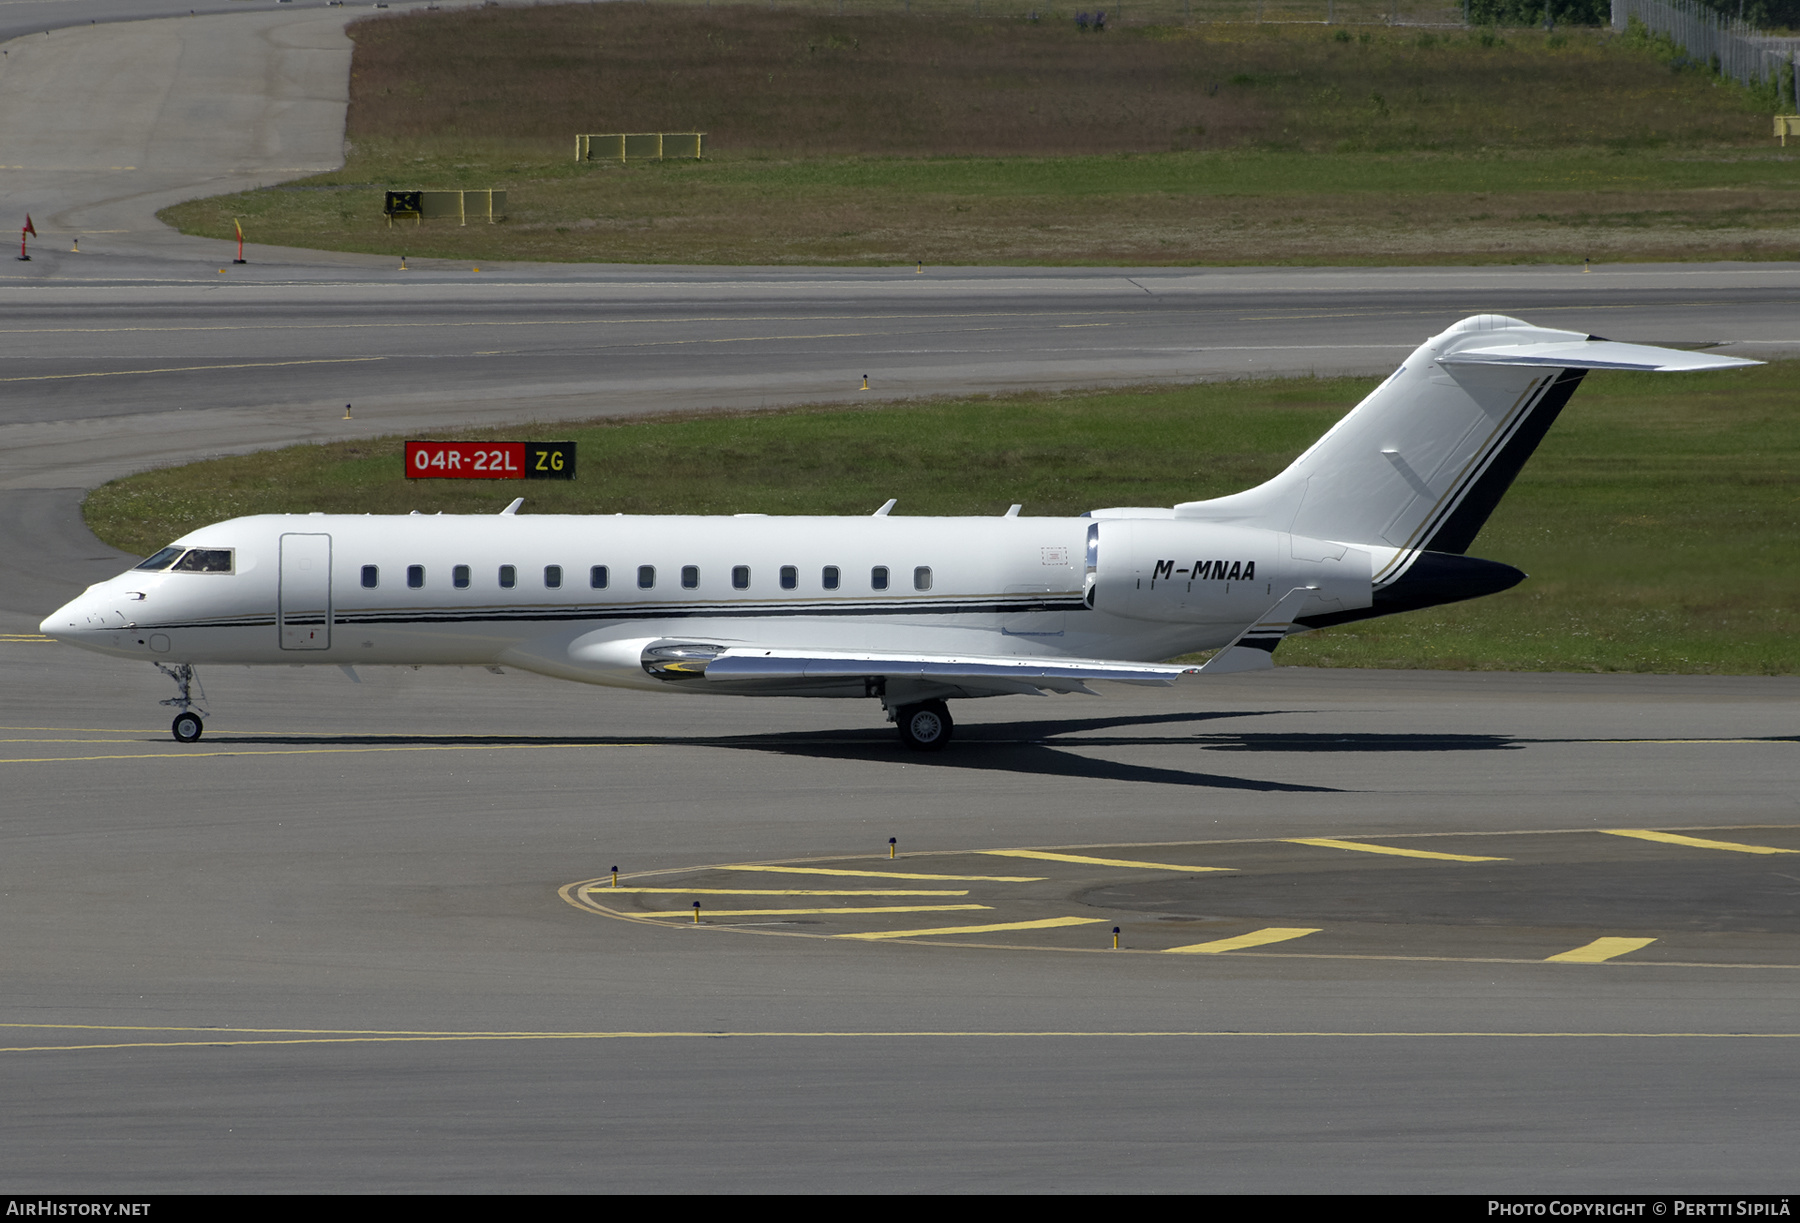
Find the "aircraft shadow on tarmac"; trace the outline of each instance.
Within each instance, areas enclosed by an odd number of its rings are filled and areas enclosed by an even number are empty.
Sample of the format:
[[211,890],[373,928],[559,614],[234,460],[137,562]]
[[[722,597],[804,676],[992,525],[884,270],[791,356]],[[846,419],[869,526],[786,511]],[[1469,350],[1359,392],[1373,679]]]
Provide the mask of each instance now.
[[[822,759],[887,761],[950,770],[962,769],[1205,788],[1273,792],[1342,792],[1342,788],[1252,778],[1099,759],[1077,750],[1150,747],[1286,754],[1495,751],[1521,750],[1528,741],[1504,735],[1465,734],[1225,733],[1181,734],[1179,728],[1220,720],[1270,716],[1273,711],[1210,711],[1166,714],[982,723],[960,727],[957,740],[946,752],[925,754],[907,751],[886,728],[742,735],[558,736],[512,735],[480,736],[386,735],[208,736],[208,745],[391,747],[426,745],[482,747],[643,746],[709,747]],[[1163,727],[1177,733],[1148,733]]]

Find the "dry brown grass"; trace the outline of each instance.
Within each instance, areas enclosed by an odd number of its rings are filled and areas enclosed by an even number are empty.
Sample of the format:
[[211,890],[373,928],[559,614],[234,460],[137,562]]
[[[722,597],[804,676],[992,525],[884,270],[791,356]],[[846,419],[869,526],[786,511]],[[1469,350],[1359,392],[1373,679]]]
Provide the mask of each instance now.
[[1315,149],[1545,148],[1659,141],[1679,144],[1766,139],[1767,118],[1695,73],[1678,74],[1596,32],[1580,32],[1554,47],[1537,31],[1510,31],[1485,46],[1479,33],[1265,24],[1132,25],[1084,34],[1069,19],[1023,20],[876,13],[838,17],[824,12],[610,3],[533,8],[423,12],[356,23],[349,137],[441,147],[495,140],[551,156],[567,155],[575,132],[706,130],[715,156],[880,156],[1057,155],[1267,146]]
[[[1602,31],[1491,31],[1167,21],[1082,34],[1064,15],[1039,21],[886,11],[844,15],[815,9],[717,8],[669,1],[428,12],[356,23],[347,168],[302,184],[185,204],[164,214],[187,232],[227,237],[240,216],[253,241],[449,258],[748,264],[1019,264],[1431,263],[1796,257],[1800,151],[1774,148],[1760,101],[1695,70],[1674,72],[1647,47]],[[509,219],[501,226],[386,227],[380,212],[382,188],[508,187]],[[574,163],[576,132],[697,129],[711,134],[703,163]]]

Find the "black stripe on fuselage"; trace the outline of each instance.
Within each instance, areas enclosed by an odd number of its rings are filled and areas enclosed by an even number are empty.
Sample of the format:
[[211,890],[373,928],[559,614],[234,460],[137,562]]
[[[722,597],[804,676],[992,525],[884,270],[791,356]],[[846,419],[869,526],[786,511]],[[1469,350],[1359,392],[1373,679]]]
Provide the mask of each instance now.
[[[912,601],[875,604],[772,604],[756,606],[688,604],[558,609],[536,608],[509,610],[489,608],[460,611],[449,609],[333,612],[332,625],[351,626],[465,623],[540,623],[711,618],[740,619],[791,618],[829,618],[845,616],[935,616],[957,614],[1016,614],[1089,610],[1081,599],[1073,597],[1049,601],[1042,600],[1026,603],[974,600]],[[140,631],[176,629],[274,626],[274,617],[178,622],[142,627]],[[283,623],[294,626],[324,624],[323,618],[316,616],[283,619]]]

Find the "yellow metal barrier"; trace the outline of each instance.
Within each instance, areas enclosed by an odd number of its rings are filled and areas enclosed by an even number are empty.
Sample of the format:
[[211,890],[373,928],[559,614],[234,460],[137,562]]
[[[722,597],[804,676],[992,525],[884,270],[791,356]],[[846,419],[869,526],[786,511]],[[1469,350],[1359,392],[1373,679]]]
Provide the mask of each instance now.
[[506,218],[507,190],[495,190],[472,190],[388,192],[387,213],[390,227],[395,216],[413,215],[421,224],[424,219],[455,219],[463,226],[472,218],[493,223]]
[[624,161],[632,158],[661,160],[670,158],[699,159],[703,156],[706,133],[700,132],[673,133],[584,134],[576,136],[576,160],[585,161],[601,158]]
[[1786,139],[1789,134],[1800,136],[1800,115],[1776,115],[1774,119],[1774,134],[1781,138],[1781,145],[1785,147]]

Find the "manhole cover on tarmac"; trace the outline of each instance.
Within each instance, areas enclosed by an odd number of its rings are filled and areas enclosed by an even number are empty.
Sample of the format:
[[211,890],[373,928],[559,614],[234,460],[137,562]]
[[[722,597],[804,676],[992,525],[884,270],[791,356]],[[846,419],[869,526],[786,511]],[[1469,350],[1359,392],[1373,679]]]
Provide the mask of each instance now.
[[897,856],[733,863],[626,873],[567,884],[560,893],[571,905],[602,916],[678,929],[1013,950],[1113,952],[1143,953],[1800,967],[1800,827],[1416,835],[908,853]]

